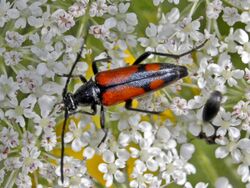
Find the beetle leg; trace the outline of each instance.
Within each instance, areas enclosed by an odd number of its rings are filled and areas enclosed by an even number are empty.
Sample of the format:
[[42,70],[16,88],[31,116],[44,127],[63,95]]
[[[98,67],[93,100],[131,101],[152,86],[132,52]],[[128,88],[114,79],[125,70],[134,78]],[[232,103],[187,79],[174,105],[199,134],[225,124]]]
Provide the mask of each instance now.
[[112,59],[108,56],[107,58],[104,58],[96,60],[93,61],[92,66],[93,73],[96,74],[99,72],[97,65],[98,62],[107,62],[111,60]]
[[104,136],[98,146],[99,148],[100,146],[103,142],[105,142],[105,141],[107,137],[107,133],[108,133],[107,129],[105,129],[105,116],[104,109],[103,105],[101,105],[100,120],[101,127],[103,130],[105,134],[104,135]]
[[88,82],[87,81],[87,80],[84,76],[80,75],[75,75],[61,74],[63,75],[59,75],[57,76],[64,77],[76,78],[80,78],[80,80],[84,83]]
[[80,110],[73,112],[69,113],[69,116],[73,115],[77,113],[81,113],[89,115],[95,115],[97,112],[96,105],[92,105],[91,107],[92,111],[93,112],[91,112]]
[[132,106],[132,100],[130,99],[131,100],[127,100],[125,104],[125,108],[129,110],[140,112],[147,113],[155,114],[159,114],[163,112],[164,111],[150,111],[142,109],[134,108]]
[[200,48],[208,41],[206,40],[201,44],[188,51],[181,54],[173,54],[163,53],[151,51],[148,51],[144,53],[136,59],[134,63],[132,64],[134,65],[139,64],[151,55],[155,55],[168,57],[176,59],[179,59],[181,57],[191,53]]

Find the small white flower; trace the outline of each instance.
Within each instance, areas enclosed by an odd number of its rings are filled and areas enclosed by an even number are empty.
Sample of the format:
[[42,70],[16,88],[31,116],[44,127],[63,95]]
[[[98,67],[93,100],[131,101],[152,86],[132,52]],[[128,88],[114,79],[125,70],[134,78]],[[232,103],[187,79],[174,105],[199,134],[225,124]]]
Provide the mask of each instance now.
[[5,52],[4,55],[4,60],[6,65],[9,66],[13,66],[18,64],[22,59],[22,53],[15,51],[8,51],[10,52]]
[[[1,148],[3,149],[7,149],[6,152],[8,152],[8,148],[6,148],[6,147],[13,148],[17,147],[19,143],[19,138],[18,140],[19,135],[18,134],[13,128],[9,128],[3,127],[3,128],[0,133],[1,142],[6,146]],[[1,150],[3,151],[5,150]]]
[[93,35],[94,35],[94,37],[98,39],[101,38],[99,39],[104,39],[108,37],[109,33],[109,30],[103,25],[94,25],[90,26],[90,28],[89,33]]
[[239,140],[239,138],[235,139],[229,141],[228,139],[224,137],[224,138],[220,140],[222,141],[219,143],[223,146],[218,147],[215,152],[215,156],[218,158],[225,158],[230,153],[233,160],[237,163],[238,163],[243,160],[242,159],[243,157],[242,152],[249,150],[248,148],[247,148],[250,143],[249,139],[243,139]]
[[42,2],[37,2],[37,1],[29,5],[27,0],[20,0],[15,2],[15,6],[19,11],[20,15],[16,21],[15,23],[15,27],[18,28],[25,28],[27,23],[32,26],[36,27],[37,28],[41,26],[42,26],[43,22],[42,18],[41,18],[43,11],[41,7],[39,6],[42,6]]
[[122,160],[118,158],[119,159],[115,159],[115,157],[114,153],[109,150],[106,150],[103,154],[103,159],[105,163],[103,163],[99,164],[98,168],[100,172],[104,173],[103,177],[106,182],[105,186],[106,185],[108,187],[112,185],[113,183],[113,178],[120,183],[123,183],[125,180],[125,175],[120,169],[125,167],[125,161]]
[[192,20],[191,18],[187,17],[188,18],[184,18],[182,22],[180,22],[178,26],[176,35],[182,42],[190,40],[190,38],[195,41],[202,41],[203,39],[203,35],[200,31],[199,33],[200,23],[201,22],[197,19],[198,20]]
[[31,188],[32,186],[32,182],[30,176],[29,176],[25,174],[19,173],[17,178],[15,182],[15,184],[16,184],[18,188]]
[[212,19],[216,19],[218,18],[220,13],[223,7],[222,4],[223,3],[219,0],[214,0],[214,1],[209,3],[207,7],[206,14],[208,18]]
[[35,92],[39,89],[41,89],[40,86],[41,86],[43,81],[42,82],[42,77],[37,74],[34,70],[20,70],[17,75],[16,77],[18,85],[19,85],[20,89],[23,93],[30,93]]
[[16,48],[21,47],[22,43],[25,41],[25,37],[21,35],[17,32],[11,31],[7,31],[6,34],[5,39],[8,44],[11,48]]
[[11,98],[15,98],[16,94],[16,92],[19,88],[17,83],[13,81],[13,78],[12,77],[8,78],[6,75],[2,74],[0,77],[0,101],[7,99],[4,97],[9,97],[11,100]]
[[21,151],[21,158],[20,156],[19,161],[21,164],[22,172],[25,174],[31,173],[38,169],[42,164],[39,158],[41,151],[39,151],[37,147],[28,147],[24,146]]
[[187,101],[184,99],[179,97],[175,97],[172,101],[172,104],[170,106],[171,110],[178,116],[183,115],[187,115],[188,111]]
[[71,144],[71,149],[72,147],[73,151],[80,151],[83,147],[87,145],[88,143],[86,138],[89,137],[89,133],[88,132],[84,132],[84,129],[86,129],[88,123],[90,123],[90,119],[86,117],[87,121],[85,119],[84,121],[82,120],[76,125],[75,121],[71,120],[69,126],[69,133],[68,131],[65,135],[65,143],[73,142]]
[[38,105],[39,103],[41,117],[37,115],[34,120],[35,124],[36,124],[35,129],[36,129],[36,133],[34,133],[38,136],[40,136],[43,131],[45,132],[49,131],[50,132],[52,131],[56,123],[54,117],[51,117],[51,111],[53,107],[54,103],[55,97],[46,95],[44,95],[38,99]]
[[55,11],[52,15],[52,17],[57,24],[59,28],[60,32],[62,32],[62,33],[70,29],[75,25],[75,21],[74,21],[73,17],[64,10],[63,9],[59,9]]
[[72,16],[77,18],[78,17],[85,15],[86,10],[88,3],[88,1],[87,1],[83,3],[83,1],[81,2],[77,2],[75,3],[71,6],[70,6],[68,10],[69,10],[69,12]]
[[11,19],[17,19],[15,18],[19,17],[19,13],[16,8],[11,8],[11,6],[10,2],[6,2],[6,0],[1,0],[0,3],[0,27],[3,27],[7,21],[8,22]]
[[56,177],[55,171],[56,167],[55,164],[47,163],[43,163],[41,167],[39,169],[39,173],[44,179],[53,181],[54,179],[55,181]]
[[96,17],[94,16],[100,17],[107,12],[108,8],[107,3],[106,5],[106,0],[96,0],[98,1],[94,2],[91,3],[89,12],[91,17]]
[[105,21],[104,25],[110,26],[109,28],[115,27],[121,32],[125,32],[134,30],[134,26],[138,24],[138,22],[137,17],[135,13],[126,13],[130,5],[130,3],[125,3],[127,4],[121,3],[117,5],[119,6],[118,7],[114,6],[109,6],[108,11],[111,15],[116,16],[114,17],[109,18]]
[[223,10],[224,13],[222,17],[225,22],[230,26],[234,25],[234,24],[240,20],[240,15],[238,13],[237,9],[233,7],[234,8],[227,7],[226,6]]
[[236,139],[240,137],[240,130],[236,127],[240,125],[241,121],[232,117],[232,114],[229,112],[220,111],[222,112],[218,114],[213,121],[213,124],[216,126],[218,126],[218,128],[216,132],[216,134],[222,137],[224,137],[228,132],[229,137],[233,139]]
[[7,110],[5,114],[9,119],[13,119],[22,127],[26,126],[25,125],[25,121],[24,117],[29,118],[33,118],[37,115],[35,114],[37,113],[33,112],[34,105],[36,104],[36,99],[33,95],[29,95],[29,96],[21,101],[19,105],[17,99],[14,100],[12,104],[12,109]]
[[47,131],[42,135],[41,146],[46,150],[44,151],[49,151],[53,150],[57,143],[56,133],[52,131],[50,132],[51,131]]

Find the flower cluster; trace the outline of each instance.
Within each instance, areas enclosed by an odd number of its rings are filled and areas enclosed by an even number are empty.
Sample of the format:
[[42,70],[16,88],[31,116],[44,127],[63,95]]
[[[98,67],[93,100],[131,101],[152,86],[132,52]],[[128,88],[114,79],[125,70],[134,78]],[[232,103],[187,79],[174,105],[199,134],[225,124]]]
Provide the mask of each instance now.
[[[250,27],[250,1],[222,0],[194,0],[190,1],[170,0],[137,1],[79,0],[74,1],[18,0],[14,1],[2,0],[0,4],[0,57],[1,61],[0,76],[0,187],[87,187],[120,185],[137,188],[152,187],[152,188],[163,187],[173,184],[187,188],[203,188],[213,186],[217,188],[237,186],[244,184],[250,188],[250,41],[249,37]],[[82,84],[76,76],[81,75],[91,79],[92,61],[110,57],[112,62],[99,62],[98,67],[101,71],[128,66],[146,51],[177,55],[190,51],[190,53],[177,59],[163,56],[149,56],[144,62],[169,62],[187,67],[189,76],[157,91],[136,99],[136,108],[151,111],[163,111],[159,116],[139,112],[129,111],[120,105],[105,108],[105,130],[98,128],[99,116],[92,117],[84,114],[75,114],[69,117],[65,136],[64,181],[61,183],[60,159],[62,119],[61,108],[57,106],[62,100],[62,92],[69,72],[78,55],[82,56],[73,73],[68,89],[73,92]],[[226,157],[237,166],[229,177],[235,176],[235,182],[231,182],[225,177],[220,177],[215,174],[212,179],[201,179],[193,181],[190,177],[200,173],[199,165],[204,168],[203,172],[207,173],[212,166],[193,159],[197,156],[207,161],[205,157],[206,147],[199,149],[201,134],[203,139],[214,144],[214,151],[211,155],[222,161]],[[217,115],[209,122],[204,121],[202,114],[207,101],[212,91],[218,91],[223,95]],[[100,143],[107,130],[107,138],[100,146]],[[197,46],[201,47],[193,51]]]

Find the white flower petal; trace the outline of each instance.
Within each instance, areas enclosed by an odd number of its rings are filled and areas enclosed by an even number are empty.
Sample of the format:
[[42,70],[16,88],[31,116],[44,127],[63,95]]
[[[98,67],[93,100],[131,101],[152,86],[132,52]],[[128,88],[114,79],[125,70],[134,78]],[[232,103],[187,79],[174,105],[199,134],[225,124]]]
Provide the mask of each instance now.
[[215,152],[216,158],[224,158],[228,155],[228,151],[226,147],[218,147]]
[[103,155],[103,160],[107,163],[112,163],[116,160],[115,159],[114,153],[109,150],[108,150],[104,152]]

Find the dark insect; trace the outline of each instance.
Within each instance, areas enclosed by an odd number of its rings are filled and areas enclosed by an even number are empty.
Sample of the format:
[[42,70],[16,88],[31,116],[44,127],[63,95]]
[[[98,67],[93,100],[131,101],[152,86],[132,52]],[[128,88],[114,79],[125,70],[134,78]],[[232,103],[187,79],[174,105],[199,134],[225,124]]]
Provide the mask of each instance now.
[[[107,132],[105,129],[105,123],[104,106],[110,106],[118,103],[125,102],[125,109],[153,114],[158,114],[162,111],[150,111],[131,107],[133,99],[149,92],[157,90],[170,84],[188,75],[187,67],[166,63],[161,63],[139,64],[151,55],[155,55],[168,57],[177,59],[190,53],[202,47],[207,42],[205,41],[200,45],[189,51],[178,55],[154,52],[146,52],[137,58],[133,65],[131,66],[116,69],[100,72],[98,70],[97,63],[103,61],[107,62],[111,60],[110,57],[94,61],[92,67],[94,74],[94,78],[87,81],[86,78],[80,75],[78,76],[84,84],[79,87],[75,93],[71,93],[67,90],[70,79],[71,78],[76,76],[72,74],[75,67],[81,56],[79,53],[68,75],[62,75],[67,77],[67,79],[62,95],[65,113],[63,127],[61,137],[62,141],[61,150],[61,180],[63,183],[64,135],[66,123],[69,116],[77,113],[81,113],[91,115],[95,115],[97,112],[97,105],[100,105],[100,120],[101,128],[104,130],[105,134],[100,144],[106,140]],[[78,106],[90,106],[91,111],[77,110]]]
[[[222,99],[222,95],[221,92],[217,91],[213,91],[210,95],[210,96],[206,102],[203,109],[202,114],[202,118],[204,122],[208,122],[209,123],[217,130],[217,127],[213,125],[211,121],[215,118],[218,113],[219,112]],[[210,144],[214,144],[215,143],[215,139],[219,137],[215,134],[211,136],[208,137],[204,132],[201,132],[198,136],[199,138],[204,139]]]
[[205,104],[203,110],[202,114],[202,118],[204,122],[210,122],[218,113],[220,109],[220,106],[222,98],[222,94],[218,91],[213,91]]

